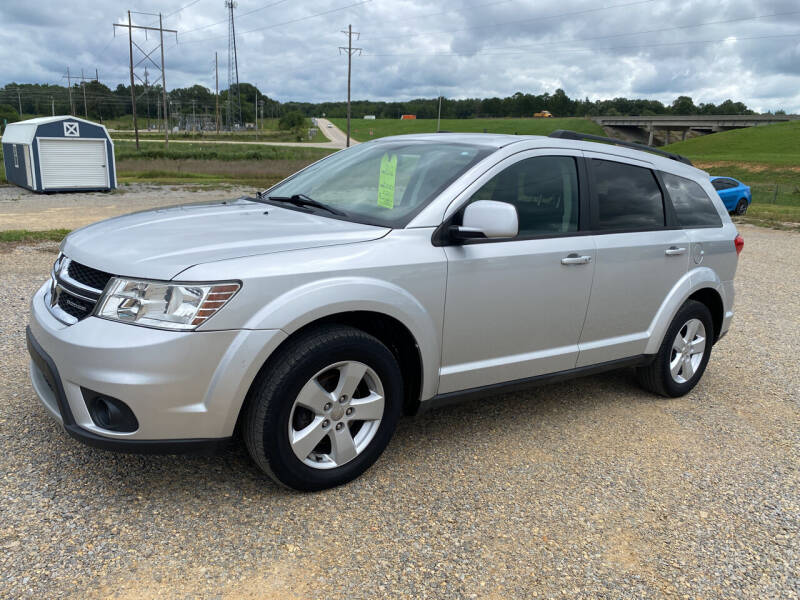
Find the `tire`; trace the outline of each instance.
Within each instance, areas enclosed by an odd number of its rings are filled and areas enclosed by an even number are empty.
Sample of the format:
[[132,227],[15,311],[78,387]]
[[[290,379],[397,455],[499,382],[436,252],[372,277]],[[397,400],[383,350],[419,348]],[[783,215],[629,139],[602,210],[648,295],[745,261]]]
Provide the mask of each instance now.
[[748,209],[748,203],[746,199],[742,197],[738,202],[734,211],[734,215],[740,216],[745,215]]
[[[651,364],[637,369],[637,377],[641,386],[647,390],[666,397],[680,397],[691,391],[702,377],[710,356],[714,333],[712,316],[708,308],[698,301],[688,300],[680,309],[667,330],[659,351]],[[697,326],[697,333],[691,336],[693,344],[686,345],[684,339],[690,337],[689,326]],[[691,353],[691,349],[700,350],[699,337],[703,339],[702,352]],[[671,370],[672,365],[677,367],[677,373]],[[685,354],[682,348],[687,348]]]
[[[337,325],[328,325],[310,330],[293,339],[266,365],[249,392],[243,423],[245,444],[254,462],[277,483],[300,491],[316,491],[344,484],[358,477],[374,463],[386,447],[395,429],[402,410],[403,384],[400,368],[392,352],[376,338],[358,329]],[[367,420],[358,420],[357,416],[369,416]]]

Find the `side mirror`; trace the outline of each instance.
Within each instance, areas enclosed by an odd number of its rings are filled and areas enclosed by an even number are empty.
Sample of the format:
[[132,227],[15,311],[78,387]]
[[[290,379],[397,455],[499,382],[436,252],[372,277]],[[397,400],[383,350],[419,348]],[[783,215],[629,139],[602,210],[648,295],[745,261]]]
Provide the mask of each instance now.
[[468,204],[464,211],[462,225],[458,226],[454,225],[449,228],[450,238],[456,240],[479,239],[492,239],[515,238],[518,233],[518,217],[516,207],[508,203],[489,200],[480,200]]

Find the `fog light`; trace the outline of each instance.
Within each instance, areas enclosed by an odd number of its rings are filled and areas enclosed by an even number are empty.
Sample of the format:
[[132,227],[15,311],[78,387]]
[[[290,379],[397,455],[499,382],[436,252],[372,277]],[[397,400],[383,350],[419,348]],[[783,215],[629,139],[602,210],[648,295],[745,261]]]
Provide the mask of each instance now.
[[129,406],[120,400],[112,397],[101,394],[85,388],[81,389],[90,417],[95,425],[106,430],[125,433],[136,431],[139,427],[138,421]]

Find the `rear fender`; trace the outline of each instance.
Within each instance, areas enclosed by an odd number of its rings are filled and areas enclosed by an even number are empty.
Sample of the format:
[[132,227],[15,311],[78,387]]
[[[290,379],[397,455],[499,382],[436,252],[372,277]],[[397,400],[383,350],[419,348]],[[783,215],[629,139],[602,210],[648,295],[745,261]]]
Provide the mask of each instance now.
[[687,272],[673,287],[660,307],[649,328],[648,342],[644,354],[657,354],[666,332],[678,311],[688,298],[697,291],[706,288],[710,288],[716,291],[721,297],[724,311],[728,311],[730,307],[730,300],[726,298],[725,287],[714,270],[706,267],[698,267]]

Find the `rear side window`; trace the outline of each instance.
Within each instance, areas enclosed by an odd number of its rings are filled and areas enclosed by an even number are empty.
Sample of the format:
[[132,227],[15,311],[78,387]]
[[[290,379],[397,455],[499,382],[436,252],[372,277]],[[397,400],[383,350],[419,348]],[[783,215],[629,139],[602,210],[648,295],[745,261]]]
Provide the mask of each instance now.
[[650,169],[617,162],[593,159],[592,165],[597,202],[597,230],[608,230],[649,229],[663,227],[665,223],[662,193],[654,174]]
[[722,223],[719,215],[711,200],[701,186],[692,180],[667,173],[662,173],[662,178],[675,211],[680,225],[684,227],[720,227]]

